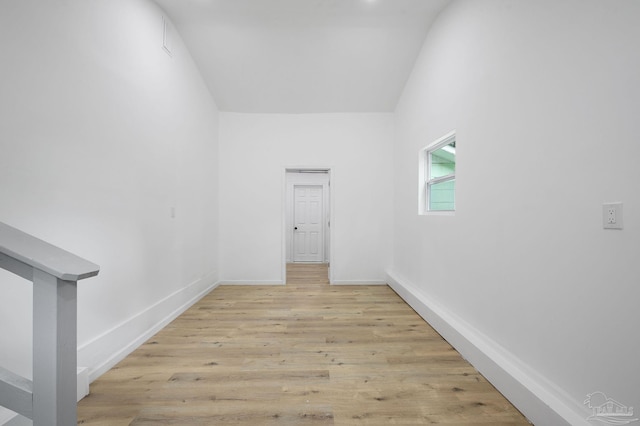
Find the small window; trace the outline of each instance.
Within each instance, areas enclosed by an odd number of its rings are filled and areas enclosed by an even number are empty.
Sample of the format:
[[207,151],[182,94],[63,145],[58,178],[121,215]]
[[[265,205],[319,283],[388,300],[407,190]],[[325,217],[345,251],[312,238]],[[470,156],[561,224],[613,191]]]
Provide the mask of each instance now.
[[425,148],[421,151],[420,166],[420,213],[425,214],[431,212],[451,212],[455,211],[455,180],[456,152],[456,141],[455,132],[451,132]]

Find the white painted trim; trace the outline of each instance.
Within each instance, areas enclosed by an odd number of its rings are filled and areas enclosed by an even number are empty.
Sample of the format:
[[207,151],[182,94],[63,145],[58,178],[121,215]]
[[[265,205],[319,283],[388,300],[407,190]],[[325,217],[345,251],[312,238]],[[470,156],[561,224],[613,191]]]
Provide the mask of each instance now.
[[428,211],[420,214],[421,217],[436,216],[451,216],[451,217],[455,216],[455,211],[448,210],[434,211],[436,210],[432,211]]
[[78,364],[89,366],[89,378],[92,382],[118,363],[156,333],[220,284],[214,281],[215,277],[211,274],[195,281],[184,288],[173,293],[136,315],[126,320],[99,336],[81,345],[78,349]]
[[226,280],[220,282],[219,285],[226,285],[249,286],[272,285],[286,285],[282,280],[266,280],[262,281],[254,280]]
[[[32,425],[32,421],[15,413],[14,412],[3,407],[0,407],[0,425],[13,426]],[[89,394],[89,383],[88,368],[84,367],[77,367],[77,402]]]
[[90,393],[89,370],[87,367],[77,367],[77,401],[79,401]]
[[456,130],[454,129],[449,132],[426,146],[421,150],[426,151],[434,151],[445,145],[449,144],[456,136]]
[[562,425],[585,426],[591,425],[586,419],[591,413],[568,395],[554,383],[523,363],[513,354],[468,323],[435,301],[414,285],[391,270],[387,270],[389,286],[481,373],[535,425]]
[[328,263],[329,261],[328,270],[328,278],[331,283],[334,275],[334,270],[330,265],[334,265],[335,257],[335,235],[333,230],[335,225],[336,212],[335,208],[336,204],[336,188],[335,184],[336,180],[336,169],[332,166],[329,170],[330,179],[328,193],[329,191],[329,219],[328,234],[329,254]]
[[[331,234],[331,230],[328,224],[331,220],[331,188],[330,184],[332,176],[332,172],[330,168],[323,167],[311,168],[291,168],[287,167],[284,169],[283,216],[283,249],[285,254],[283,258],[285,260],[283,266],[286,270],[286,263],[290,263],[294,261],[294,256],[292,250],[294,246],[294,237],[293,228],[295,197],[294,188],[299,185],[315,185],[322,186],[323,190],[323,205],[322,209],[323,223],[323,245],[322,262],[329,262],[331,253],[330,248],[331,242],[330,238]],[[327,172],[321,173],[304,173],[303,170],[321,170]]]
[[287,207],[288,203],[287,194],[288,190],[287,173],[287,169],[284,167],[281,180],[281,252],[281,282],[286,284],[287,278],[287,270],[286,266],[287,262]]
[[330,281],[331,286],[332,285],[387,285],[387,281],[373,280],[338,280],[334,281]]

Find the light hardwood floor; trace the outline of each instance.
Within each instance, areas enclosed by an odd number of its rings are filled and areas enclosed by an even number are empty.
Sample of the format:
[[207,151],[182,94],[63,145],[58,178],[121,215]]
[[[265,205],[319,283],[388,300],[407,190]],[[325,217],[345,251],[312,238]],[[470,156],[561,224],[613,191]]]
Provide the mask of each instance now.
[[528,425],[526,419],[444,340],[387,286],[330,286],[326,278],[326,265],[288,265],[288,282],[286,286],[220,286],[91,385],[91,394],[80,402],[78,408],[79,425],[130,425],[408,425],[442,423],[456,425]]

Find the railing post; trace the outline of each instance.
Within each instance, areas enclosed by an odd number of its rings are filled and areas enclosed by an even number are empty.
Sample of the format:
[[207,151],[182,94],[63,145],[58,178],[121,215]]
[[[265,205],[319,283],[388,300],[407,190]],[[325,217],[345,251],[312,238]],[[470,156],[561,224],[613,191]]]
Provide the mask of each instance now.
[[77,353],[77,282],[64,280],[34,268],[33,275],[33,415],[33,425],[68,426],[77,425],[77,388],[76,375]]

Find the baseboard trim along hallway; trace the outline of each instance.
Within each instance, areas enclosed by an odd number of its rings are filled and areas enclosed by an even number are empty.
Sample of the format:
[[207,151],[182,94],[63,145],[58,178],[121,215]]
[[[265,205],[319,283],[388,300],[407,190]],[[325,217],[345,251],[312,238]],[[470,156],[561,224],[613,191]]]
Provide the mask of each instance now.
[[535,425],[562,425],[585,426],[591,425],[586,419],[590,414],[580,407],[576,407],[572,400],[550,381],[524,365],[512,354],[468,323],[435,302],[414,285],[391,270],[387,270],[388,285],[458,351],[466,359],[481,373]]
[[[94,339],[79,346],[78,351],[78,365],[89,366],[89,380],[92,382],[110,369],[165,326],[218,286],[219,284],[213,276],[206,276],[169,295],[148,308]],[[118,348],[115,352],[113,348]]]

